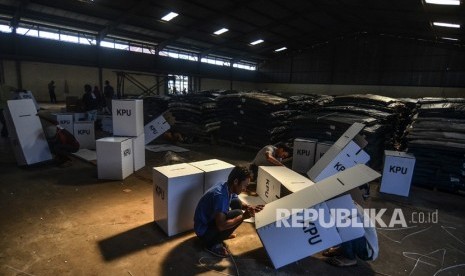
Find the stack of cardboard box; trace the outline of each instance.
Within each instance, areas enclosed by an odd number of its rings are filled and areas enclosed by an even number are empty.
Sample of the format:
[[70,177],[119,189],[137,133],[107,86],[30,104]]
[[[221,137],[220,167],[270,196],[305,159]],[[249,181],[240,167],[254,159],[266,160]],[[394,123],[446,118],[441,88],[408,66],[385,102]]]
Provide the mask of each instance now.
[[97,156],[98,178],[105,179],[109,179],[122,180],[134,172],[145,166],[145,152],[143,122],[143,104],[142,100],[112,100],[112,111],[113,133],[115,137],[108,137],[97,140]]
[[87,121],[87,113],[56,113],[56,120],[60,126],[64,128],[72,134],[80,144],[80,149],[90,149],[94,150],[96,148],[95,129],[95,125],[94,121]]
[[154,221],[169,237],[193,229],[193,222],[194,212],[198,203],[205,191],[217,184],[227,181],[228,176],[234,166],[226,162],[216,159],[195,162],[178,164],[153,168],[153,180],[154,188],[153,192],[154,212]]

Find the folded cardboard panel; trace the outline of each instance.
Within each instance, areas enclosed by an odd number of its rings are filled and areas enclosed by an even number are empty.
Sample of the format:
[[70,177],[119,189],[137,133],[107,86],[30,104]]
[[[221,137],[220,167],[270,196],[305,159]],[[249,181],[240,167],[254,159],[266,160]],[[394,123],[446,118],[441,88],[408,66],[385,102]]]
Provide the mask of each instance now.
[[[285,221],[292,220],[292,216],[297,216],[300,210],[312,208],[324,210],[324,214],[328,214],[326,201],[359,186],[378,178],[380,174],[364,165],[360,164],[327,178],[320,182],[315,183],[308,186],[287,196],[268,203],[263,210],[255,215],[255,226],[262,242],[276,269],[277,268],[311,255],[322,250],[340,243],[343,241],[339,232],[335,227],[322,227],[318,221],[314,221],[307,227],[278,227]],[[343,235],[345,240],[360,235],[360,229],[356,231],[348,229]],[[347,201],[334,202],[332,206],[337,206]],[[288,210],[288,214],[280,215],[282,210]]]
[[11,141],[16,159],[19,165],[29,165],[53,159],[50,151],[49,146],[34,104],[32,99],[20,99],[18,100],[11,100],[7,101],[7,107],[4,111],[6,121]]
[[350,141],[334,158],[322,171],[318,173],[318,175],[312,180],[317,182],[322,180],[337,173],[338,172],[354,166],[357,164],[366,164],[370,160],[370,156],[357,145],[354,141]]
[[169,124],[161,114],[160,116],[153,120],[149,123],[144,126],[145,140],[145,144],[149,143],[161,135],[165,132],[170,129],[171,126]]
[[[329,149],[315,164],[307,173],[308,177],[314,181],[318,181],[323,179],[323,175],[325,177],[331,176],[327,174],[322,175],[322,172],[333,164],[330,164],[335,161],[337,158],[342,156],[341,153],[349,144],[355,144],[359,147],[362,148],[366,145],[366,141],[361,137],[357,135],[366,125],[359,123],[355,123],[350,127],[346,131]],[[348,153],[347,151],[343,153]]]

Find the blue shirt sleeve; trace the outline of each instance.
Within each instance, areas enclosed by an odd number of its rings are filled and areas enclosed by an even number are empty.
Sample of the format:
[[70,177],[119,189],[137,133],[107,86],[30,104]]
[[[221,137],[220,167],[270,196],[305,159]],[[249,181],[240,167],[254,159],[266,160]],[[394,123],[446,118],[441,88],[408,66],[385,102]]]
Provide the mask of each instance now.
[[215,194],[213,198],[213,214],[215,214],[218,212],[224,213],[226,214],[229,210],[229,201],[228,197],[222,194]]

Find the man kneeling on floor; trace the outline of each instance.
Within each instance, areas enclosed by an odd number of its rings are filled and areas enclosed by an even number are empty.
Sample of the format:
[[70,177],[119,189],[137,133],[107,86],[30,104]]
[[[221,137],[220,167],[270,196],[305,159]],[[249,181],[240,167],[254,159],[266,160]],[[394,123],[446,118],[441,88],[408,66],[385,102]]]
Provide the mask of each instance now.
[[203,242],[207,251],[219,257],[227,257],[229,254],[223,243],[224,240],[236,237],[234,231],[244,220],[254,216],[255,214],[263,209],[263,205],[252,206],[242,203],[238,197],[238,194],[245,190],[250,180],[250,173],[248,169],[244,167],[236,166],[231,172],[228,177],[227,182],[214,186],[207,191],[200,200],[195,211],[194,220],[194,229],[197,235]]

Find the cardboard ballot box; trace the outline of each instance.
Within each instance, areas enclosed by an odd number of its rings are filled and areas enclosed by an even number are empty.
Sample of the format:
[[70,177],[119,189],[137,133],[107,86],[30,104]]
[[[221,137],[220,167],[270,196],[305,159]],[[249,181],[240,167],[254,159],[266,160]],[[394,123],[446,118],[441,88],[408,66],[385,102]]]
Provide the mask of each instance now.
[[79,143],[80,145],[80,149],[96,149],[95,129],[94,125],[94,121],[81,121],[79,122],[75,122],[73,126],[74,128],[74,135],[76,139]]
[[311,139],[306,139],[296,138],[295,140],[294,138],[293,153],[292,170],[301,173],[305,173],[314,165],[315,159],[315,155],[317,140]]
[[385,150],[383,176],[382,178],[380,191],[384,193],[394,194],[408,197],[415,164],[415,157],[411,154],[403,152]]
[[[342,236],[336,227],[325,227],[317,220],[313,221],[307,220],[308,223],[306,227],[282,227],[288,223],[292,223],[293,217],[298,215],[298,210],[314,208],[321,211],[325,216],[329,216],[329,211],[328,204],[323,202],[366,183],[378,178],[380,174],[366,166],[361,164],[355,166],[323,180],[293,193],[287,196],[276,200],[267,204],[263,210],[255,215],[255,224],[257,232],[275,268],[278,268],[306,257],[341,243],[344,240],[349,240],[360,236],[360,229],[347,230]],[[336,202],[332,205],[337,207],[341,202]],[[342,203],[347,202],[342,199]]]
[[56,119],[59,125],[65,129],[72,134],[74,134],[74,116],[73,114],[59,113],[57,114],[56,115]]
[[153,192],[154,212],[154,221],[169,237],[193,229],[194,223],[193,219],[196,206],[203,194],[203,190],[204,172],[201,170],[187,163],[178,164],[153,168],[153,180],[154,188]]
[[128,137],[107,137],[96,140],[96,147],[97,159],[98,179],[105,179],[122,180],[133,173],[133,158],[132,139]]
[[292,193],[307,187],[313,183],[311,180],[288,168],[283,166],[259,166],[257,180],[257,193],[262,199],[266,203],[268,203],[288,195]]
[[215,159],[208,160],[189,163],[191,165],[203,171],[204,173],[204,177],[203,194],[209,189],[217,184],[226,182],[230,173],[234,169],[234,165],[228,163],[221,160]]
[[161,114],[160,116],[153,120],[151,122],[144,126],[145,140],[145,144],[149,143],[161,135],[169,129],[170,129],[170,125],[169,124]]
[[101,120],[102,130],[109,133],[113,133],[113,127],[112,116],[109,115],[105,115],[101,117]]
[[331,147],[316,163],[307,173],[308,177],[312,180],[316,182],[323,180],[323,179],[333,175],[338,172],[346,169],[352,167],[357,164],[364,164],[368,162],[370,158],[368,154],[361,149],[368,143],[361,137],[357,135],[366,125],[359,123],[354,123]]
[[86,121],[88,120],[88,116],[87,113],[80,112],[78,113],[74,113],[74,121],[77,122],[82,121]]
[[144,133],[143,116],[143,100],[112,100],[112,108],[113,130],[113,134],[116,136],[131,136],[135,137],[140,135],[140,134]]
[[315,155],[315,164],[329,149],[335,143],[330,142],[317,142],[316,150]]
[[12,100],[23,99],[30,99],[33,101],[35,109],[38,111],[40,110],[40,106],[38,104],[34,96],[31,91],[22,91],[20,92],[15,92],[11,94],[11,98]]
[[20,99],[18,100],[8,100],[7,105],[4,111],[5,119],[9,134],[9,136],[18,165],[29,165],[53,159],[39,118],[37,114],[36,108],[32,99]]
[[143,133],[136,137],[132,137],[133,147],[134,172],[144,167],[145,165],[145,133],[144,135]]

